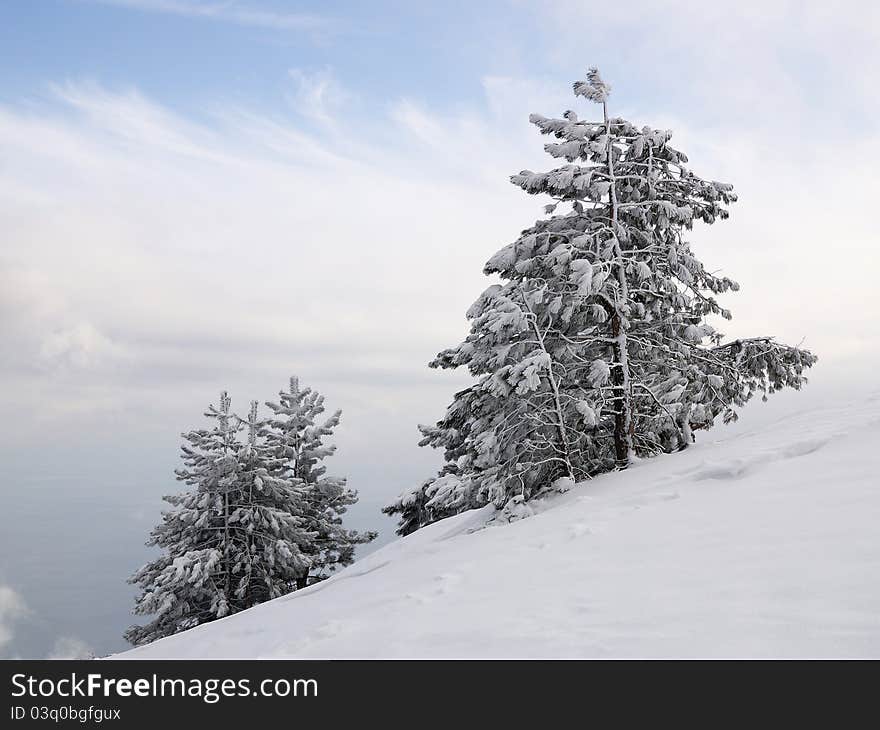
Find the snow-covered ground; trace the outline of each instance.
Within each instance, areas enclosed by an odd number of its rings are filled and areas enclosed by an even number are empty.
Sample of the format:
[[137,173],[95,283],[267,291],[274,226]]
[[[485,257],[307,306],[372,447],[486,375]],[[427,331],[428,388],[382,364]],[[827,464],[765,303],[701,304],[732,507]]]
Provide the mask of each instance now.
[[122,658],[447,657],[816,657],[821,656],[880,657],[880,396],[806,411],[751,429],[744,427],[701,435],[702,442],[682,453],[648,460],[625,472],[601,476],[547,502],[540,514],[512,524],[474,531],[488,516],[484,509],[443,521],[376,551],[328,581],[243,612],[117,656]]

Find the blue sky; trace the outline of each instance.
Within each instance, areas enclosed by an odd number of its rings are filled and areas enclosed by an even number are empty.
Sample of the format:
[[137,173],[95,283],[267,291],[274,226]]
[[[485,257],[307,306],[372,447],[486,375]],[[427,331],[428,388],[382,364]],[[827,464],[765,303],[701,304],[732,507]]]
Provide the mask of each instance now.
[[481,95],[480,75],[516,71],[524,55],[516,50],[515,37],[529,13],[525,4],[514,14],[502,3],[449,2],[435,5],[404,2],[381,3],[231,2],[177,0],[170,2],[148,0],[93,2],[89,0],[44,0],[3,4],[0,58],[4,68],[4,94],[27,94],[48,79],[93,78],[112,86],[137,85],[143,92],[192,111],[204,100],[221,97],[277,109],[290,67],[317,69],[332,67],[340,77],[350,79],[367,99],[378,101],[416,91],[427,102],[460,103]]
[[511,172],[551,167],[527,114],[591,113],[571,95],[571,83],[595,63],[612,85],[611,111],[660,128],[671,128],[698,174],[735,183],[741,197],[728,222],[692,233],[697,253],[744,285],[728,303],[735,319],[724,327],[731,336],[769,334],[814,348],[821,358],[806,398],[865,381],[879,355],[876,223],[880,18],[873,2],[848,2],[844,11],[820,2],[701,3],[676,0],[627,4],[625,14],[606,4],[578,2],[309,3],[262,0],[9,0],[0,6],[0,409],[13,417],[0,420],[0,485],[7,507],[0,516],[0,655],[47,656],[56,640],[84,642],[100,653],[121,649],[132,595],[124,580],[149,554],[142,544],[174,482],[179,432],[197,424],[205,406],[227,387],[235,405],[271,398],[294,372],[344,411],[333,468],[362,493],[351,523],[390,535],[393,525],[378,512],[392,496],[433,473],[439,457],[418,448],[417,423],[435,420],[467,375],[429,371],[425,363],[466,334],[465,310],[487,284],[482,263],[539,216],[544,201],[526,197],[506,181]]

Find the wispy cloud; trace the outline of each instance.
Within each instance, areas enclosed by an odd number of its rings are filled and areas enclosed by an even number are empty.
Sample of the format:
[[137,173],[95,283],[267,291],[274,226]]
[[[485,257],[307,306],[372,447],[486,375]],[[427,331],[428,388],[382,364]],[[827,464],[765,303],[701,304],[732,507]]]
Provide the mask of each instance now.
[[183,0],[87,0],[91,2],[155,13],[161,13],[193,18],[198,18],[241,25],[280,30],[304,30],[308,31],[327,30],[329,25],[327,17],[312,14],[269,10],[228,0],[224,2],[203,2]]
[[353,93],[339,82],[331,69],[327,68],[315,71],[294,68],[289,70],[289,74],[296,87],[291,102],[297,112],[323,125],[335,126],[337,114],[355,99]]

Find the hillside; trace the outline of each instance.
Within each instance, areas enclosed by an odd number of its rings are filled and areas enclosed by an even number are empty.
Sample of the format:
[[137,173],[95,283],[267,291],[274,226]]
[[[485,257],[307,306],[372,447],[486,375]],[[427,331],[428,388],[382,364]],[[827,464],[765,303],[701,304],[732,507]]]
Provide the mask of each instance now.
[[880,396],[863,401],[809,410],[756,428],[701,435],[704,441],[683,452],[643,462],[623,473],[603,475],[547,502],[538,515],[512,524],[472,531],[487,519],[485,509],[448,519],[380,549],[328,581],[255,608],[117,656],[121,658],[450,657],[503,657],[880,656],[880,421]]

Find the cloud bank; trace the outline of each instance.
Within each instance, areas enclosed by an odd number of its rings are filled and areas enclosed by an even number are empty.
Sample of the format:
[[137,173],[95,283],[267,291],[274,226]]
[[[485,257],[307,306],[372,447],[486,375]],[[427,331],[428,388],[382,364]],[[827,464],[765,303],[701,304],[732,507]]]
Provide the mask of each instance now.
[[[375,128],[346,122],[343,140],[336,131],[320,138],[297,122],[227,107],[208,125],[187,120],[140,94],[74,84],[56,88],[39,110],[0,107],[0,188],[5,202],[0,217],[6,240],[0,260],[0,326],[6,344],[1,359],[4,404],[24,409],[26,420],[44,421],[71,411],[145,409],[197,390],[204,401],[224,382],[282,382],[291,369],[375,408],[408,401],[408,389],[443,380],[422,366],[433,353],[464,334],[463,310],[488,282],[479,273],[485,259],[538,216],[540,204],[508,188],[506,174],[543,165],[539,141],[523,121],[528,107],[555,114],[570,104],[563,92],[531,80],[487,78],[485,107],[454,115],[437,112],[410,98],[389,101],[386,123],[394,130],[393,146]],[[675,123],[696,170],[736,183],[742,197],[729,222],[693,233],[699,252],[744,284],[744,293],[729,301],[735,315],[731,334],[765,332],[813,346],[826,358],[858,358],[877,351],[864,332],[875,331],[876,291],[868,261],[876,261],[872,206],[873,161],[860,151],[877,148],[870,136],[817,147],[786,124],[785,134],[762,136],[761,129],[699,130],[668,115],[659,122]],[[300,109],[306,115],[329,114],[323,93],[313,93],[318,110]]]

